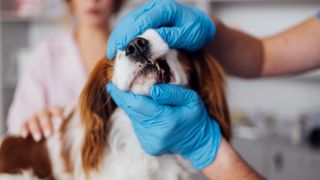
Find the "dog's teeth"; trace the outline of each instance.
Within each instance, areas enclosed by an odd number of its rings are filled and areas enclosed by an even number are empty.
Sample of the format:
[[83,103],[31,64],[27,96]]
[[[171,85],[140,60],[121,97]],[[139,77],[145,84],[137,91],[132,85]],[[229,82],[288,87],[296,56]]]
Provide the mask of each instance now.
[[156,67],[159,72],[161,70],[159,65],[160,64],[156,63]]

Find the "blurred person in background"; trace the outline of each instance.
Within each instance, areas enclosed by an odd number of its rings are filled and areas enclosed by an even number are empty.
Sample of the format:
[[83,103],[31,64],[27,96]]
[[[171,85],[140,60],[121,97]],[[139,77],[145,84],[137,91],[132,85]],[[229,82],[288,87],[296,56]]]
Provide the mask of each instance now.
[[118,13],[124,1],[122,0],[65,0],[76,22],[72,32],[65,32],[57,36],[48,39],[35,49],[31,57],[29,65],[25,70],[18,84],[15,94],[14,99],[9,111],[7,122],[9,132],[18,133],[25,137],[31,134],[36,141],[40,141],[44,137],[49,137],[62,120],[61,116],[63,108],[76,102],[79,95],[83,87],[89,71],[93,68],[98,60],[105,56],[106,52],[106,42],[110,33],[110,26],[111,18]]

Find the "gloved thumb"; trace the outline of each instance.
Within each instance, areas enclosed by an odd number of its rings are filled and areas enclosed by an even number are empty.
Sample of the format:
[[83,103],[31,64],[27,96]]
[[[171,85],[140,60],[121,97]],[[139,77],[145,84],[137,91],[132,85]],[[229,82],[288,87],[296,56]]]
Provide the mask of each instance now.
[[196,92],[192,90],[184,88],[184,87],[178,85],[170,84],[157,84],[159,85],[154,85],[151,90],[150,94],[153,100],[159,104],[163,105],[167,105],[182,106],[190,104],[192,102],[197,102],[199,98]]
[[167,43],[170,48],[180,48],[177,42],[181,35],[181,29],[178,27],[162,27],[156,30],[164,41]]

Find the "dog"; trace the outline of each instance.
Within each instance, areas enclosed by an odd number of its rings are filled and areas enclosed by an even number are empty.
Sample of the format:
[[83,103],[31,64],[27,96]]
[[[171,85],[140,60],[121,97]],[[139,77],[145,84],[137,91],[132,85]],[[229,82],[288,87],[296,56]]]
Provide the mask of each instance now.
[[229,112],[225,95],[225,86],[224,73],[215,59],[203,51],[195,52],[187,52],[171,49],[167,45],[155,30],[150,29],[130,42],[126,50],[117,52],[115,60],[111,61],[104,58],[100,60],[90,75],[80,97],[77,105],[64,109],[63,122],[59,130],[50,137],[37,143],[30,136],[24,139],[18,136],[8,134],[2,138],[0,150],[0,179],[27,179],[90,180],[110,179],[115,180],[151,180],[164,179],[169,180],[192,179],[192,175],[196,172],[189,162],[178,155],[172,155],[152,156],[143,151],[135,135],[128,117],[112,100],[106,90],[106,86],[111,80],[120,90],[131,91],[136,94],[149,95],[150,88],[156,83],[169,83],[182,85],[197,92],[202,99],[211,117],[218,121],[224,138],[228,140],[231,135]]

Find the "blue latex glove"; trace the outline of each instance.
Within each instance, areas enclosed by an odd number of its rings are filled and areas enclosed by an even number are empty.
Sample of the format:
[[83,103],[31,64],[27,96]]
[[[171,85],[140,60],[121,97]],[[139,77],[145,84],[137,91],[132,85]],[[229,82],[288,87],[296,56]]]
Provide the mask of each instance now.
[[216,28],[211,19],[203,12],[193,7],[175,2],[174,0],[152,0],[138,9],[132,12],[123,18],[122,18],[109,37],[107,53],[108,58],[111,59],[115,56],[117,49],[124,50],[129,42],[134,38],[148,29],[157,29],[157,31],[160,35],[171,48],[182,49],[190,51],[196,51],[213,39]]
[[163,84],[155,85],[151,90],[151,98],[146,96],[136,95],[130,92],[126,92],[119,90],[114,84],[108,84],[107,89],[116,104],[124,110],[130,118],[137,137],[143,149],[148,153],[155,156],[165,154],[180,154],[187,159],[190,160],[195,168],[201,169],[209,165],[214,161],[220,145],[222,137],[218,123],[210,118],[203,103],[197,94],[193,91],[177,85]]
[[316,15],[317,18],[320,19],[320,11],[318,11],[318,13]]

